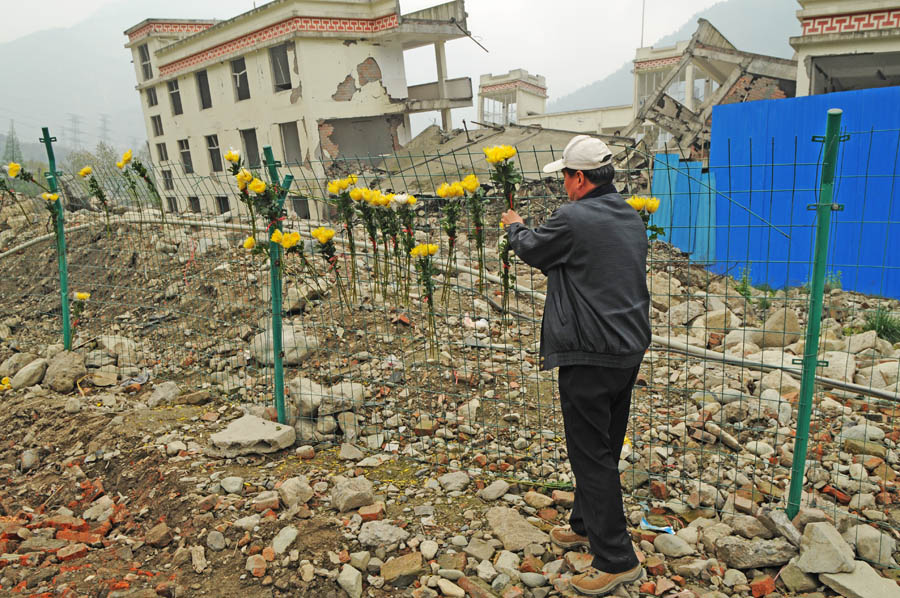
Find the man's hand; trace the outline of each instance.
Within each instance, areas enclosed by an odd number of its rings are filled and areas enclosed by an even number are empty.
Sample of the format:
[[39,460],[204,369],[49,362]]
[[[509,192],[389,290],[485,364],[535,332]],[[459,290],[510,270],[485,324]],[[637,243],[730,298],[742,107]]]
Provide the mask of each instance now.
[[513,223],[519,223],[524,225],[523,219],[513,210],[508,210],[502,214],[501,219],[501,223],[503,224],[504,228],[508,226]]

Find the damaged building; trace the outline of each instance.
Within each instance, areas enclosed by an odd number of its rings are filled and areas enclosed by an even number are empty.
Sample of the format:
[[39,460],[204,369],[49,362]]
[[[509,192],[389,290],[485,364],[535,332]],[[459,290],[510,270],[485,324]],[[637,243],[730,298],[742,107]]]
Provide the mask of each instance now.
[[[795,96],[797,61],[739,51],[707,20],[699,19],[697,29],[690,39],[671,46],[638,48],[633,63],[633,104],[553,113],[542,113],[543,104],[530,101],[527,110],[513,104],[535,94],[534,79],[543,83],[543,77],[535,77],[520,69],[499,76],[483,75],[478,102],[485,121],[491,124],[514,124],[630,138],[645,152],[681,151],[684,156],[705,157],[708,153],[712,109],[715,105]],[[636,168],[641,161],[641,153],[627,152],[629,166]],[[489,111],[486,106],[497,105],[497,88],[504,90],[500,110]],[[546,84],[539,90],[546,96]],[[517,90],[515,95],[506,90]]]
[[[467,36],[465,0],[455,0],[412,13],[401,14],[398,0],[276,0],[225,21],[201,20],[147,19],[126,30],[142,105],[152,160],[161,173],[161,187],[170,211],[227,212],[236,206],[223,155],[231,147],[240,149],[250,167],[260,168],[262,146],[271,145],[276,158],[286,165],[309,169],[309,179],[323,176],[311,170],[318,161],[386,153],[403,146],[410,138],[409,114],[417,112],[439,111],[446,129],[450,129],[450,109],[472,106],[472,87],[470,78],[446,79],[445,42]],[[433,45],[438,81],[408,86],[403,51]],[[206,178],[224,189],[212,205],[201,205],[201,199],[190,194],[191,183],[182,182],[182,173]],[[299,204],[292,207],[301,216],[310,208]]]

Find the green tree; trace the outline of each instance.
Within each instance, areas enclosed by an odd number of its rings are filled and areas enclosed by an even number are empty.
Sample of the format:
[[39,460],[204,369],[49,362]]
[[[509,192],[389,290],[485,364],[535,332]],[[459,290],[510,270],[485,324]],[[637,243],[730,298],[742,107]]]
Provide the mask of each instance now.
[[17,137],[14,126],[14,122],[11,119],[8,133],[6,138],[2,161],[4,163],[14,162],[21,163],[23,162],[23,155],[21,149],[20,143]]

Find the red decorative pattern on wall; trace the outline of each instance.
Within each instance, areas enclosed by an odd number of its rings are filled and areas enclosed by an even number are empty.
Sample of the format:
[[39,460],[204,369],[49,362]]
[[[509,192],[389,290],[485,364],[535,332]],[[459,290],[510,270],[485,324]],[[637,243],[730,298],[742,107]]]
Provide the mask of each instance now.
[[663,58],[643,61],[634,63],[634,67],[636,71],[642,71],[658,69],[676,64],[683,58],[680,55],[667,58]]
[[151,34],[158,33],[183,33],[194,34],[205,30],[212,26],[212,23],[174,23],[152,22],[129,34],[129,41],[131,42]]
[[364,34],[379,32],[399,26],[399,16],[395,13],[375,19],[353,19],[310,17],[293,17],[178,60],[159,67],[160,76],[167,76],[196,66],[209,61],[219,60],[261,43],[290,35],[296,32],[335,32]]
[[802,35],[821,35],[833,33],[851,33],[885,29],[900,28],[900,8],[891,10],[862,13],[846,14],[807,18],[802,20]]
[[483,86],[480,87],[480,94],[500,91],[504,91],[519,88],[533,93],[542,97],[547,97],[547,89],[534,84],[519,80]]

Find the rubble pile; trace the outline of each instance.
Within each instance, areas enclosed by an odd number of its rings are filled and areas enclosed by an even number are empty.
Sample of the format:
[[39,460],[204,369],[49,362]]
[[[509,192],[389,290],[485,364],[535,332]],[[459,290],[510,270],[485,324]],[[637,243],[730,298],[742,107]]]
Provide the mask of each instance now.
[[[70,352],[59,346],[54,278],[34,279],[35,262],[55,263],[51,247],[5,259],[10,275],[1,280],[0,377],[9,377],[11,389],[0,394],[0,475],[0,589],[25,595],[122,597],[203,595],[544,597],[575,595],[568,580],[591,563],[587,554],[555,548],[546,533],[566,521],[574,495],[553,377],[536,367],[542,297],[519,293],[511,304],[515,319],[500,323],[492,292],[473,296],[477,275],[457,273],[447,312],[438,313],[439,356],[425,355],[422,305],[383,301],[363,279],[358,305],[341,307],[330,288],[286,269],[285,344],[287,424],[277,424],[271,402],[271,331],[267,314],[267,264],[239,250],[240,233],[145,226],[123,229],[107,241],[102,230],[78,232],[71,240],[73,288],[95,282]],[[727,364],[654,345],[647,354],[635,392],[629,438],[619,463],[633,539],[649,577],[617,590],[617,594],[716,598],[800,594],[849,597],[900,596],[896,582],[900,497],[895,481],[900,433],[893,421],[895,403],[836,388],[816,389],[801,510],[791,521],[784,512],[793,457],[800,377],[781,370]],[[805,290],[762,291],[687,263],[676,251],[655,242],[648,279],[654,335],[718,354],[788,368],[804,354]],[[896,393],[900,347],[863,328],[866,310],[895,303],[834,289],[827,295],[819,355],[822,376]],[[541,290],[540,276],[518,265],[519,284]],[[460,237],[459,264],[473,268],[468,238]],[[97,283],[98,269],[78,267],[96,258],[105,278]]]

